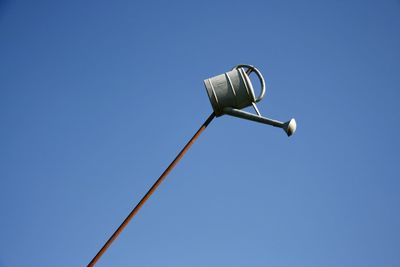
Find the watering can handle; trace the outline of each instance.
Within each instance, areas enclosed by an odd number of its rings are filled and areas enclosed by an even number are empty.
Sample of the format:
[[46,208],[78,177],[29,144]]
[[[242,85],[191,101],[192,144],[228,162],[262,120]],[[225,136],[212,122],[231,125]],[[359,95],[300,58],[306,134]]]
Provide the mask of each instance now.
[[258,77],[261,84],[261,91],[259,96],[255,98],[255,102],[260,102],[258,101],[262,100],[265,95],[266,89],[265,81],[264,78],[258,69],[251,65],[243,64],[242,64],[235,66],[233,69],[243,68],[244,67],[248,69],[246,72],[246,74],[250,75],[249,74],[254,71]]

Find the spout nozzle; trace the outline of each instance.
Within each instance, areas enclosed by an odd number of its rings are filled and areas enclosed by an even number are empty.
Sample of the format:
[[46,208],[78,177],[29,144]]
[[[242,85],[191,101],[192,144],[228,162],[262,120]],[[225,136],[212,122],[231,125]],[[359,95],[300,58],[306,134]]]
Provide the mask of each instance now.
[[297,125],[295,119],[291,119],[291,120],[285,123],[284,123],[283,127],[282,127],[284,131],[285,131],[288,136],[291,136],[296,131]]

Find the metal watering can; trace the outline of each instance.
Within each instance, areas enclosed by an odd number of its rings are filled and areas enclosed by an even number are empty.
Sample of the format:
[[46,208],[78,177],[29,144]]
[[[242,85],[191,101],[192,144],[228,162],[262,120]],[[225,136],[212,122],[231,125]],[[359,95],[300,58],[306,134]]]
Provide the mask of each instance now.
[[[262,75],[258,69],[251,65],[242,64],[234,67],[232,70],[220,75],[204,80],[204,83],[214,112],[217,117],[221,116],[225,114],[266,124],[281,128],[290,136],[296,131],[296,122],[294,118],[289,121],[284,123],[279,121],[270,119],[262,116],[257,108],[256,103],[263,99],[266,90],[265,81]],[[261,91],[259,96],[255,97],[253,87],[249,76],[253,71],[258,77],[261,84]],[[242,109],[252,105],[258,115],[241,110]]]

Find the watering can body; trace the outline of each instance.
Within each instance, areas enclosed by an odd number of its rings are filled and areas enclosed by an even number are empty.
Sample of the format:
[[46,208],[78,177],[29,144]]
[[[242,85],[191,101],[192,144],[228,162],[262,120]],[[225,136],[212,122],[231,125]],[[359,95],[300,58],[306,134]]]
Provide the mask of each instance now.
[[[263,117],[260,113],[256,105],[265,95],[265,81],[259,70],[253,66],[244,64],[234,67],[232,70],[220,75],[204,80],[205,87],[213,109],[216,116],[229,115],[270,125],[284,129],[288,136],[292,135],[296,129],[296,121],[293,119],[285,123]],[[259,79],[261,84],[261,91],[258,97],[255,96],[253,86],[249,76],[250,72],[255,72]],[[249,106],[253,106],[257,114],[254,114],[241,110],[242,109]]]
[[245,72],[243,68],[235,68],[235,69],[220,75],[204,80],[204,83],[212,106],[216,116],[220,116],[224,114],[224,108],[229,107],[239,109],[252,105],[252,103],[256,101],[254,94],[253,88],[250,80],[248,76]]

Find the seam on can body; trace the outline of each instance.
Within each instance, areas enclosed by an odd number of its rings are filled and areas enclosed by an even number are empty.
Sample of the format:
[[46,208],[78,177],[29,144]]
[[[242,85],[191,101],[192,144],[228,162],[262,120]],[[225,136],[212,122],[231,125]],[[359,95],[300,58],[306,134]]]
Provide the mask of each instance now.
[[238,104],[236,92],[230,77],[229,76],[227,72],[226,71],[225,75],[229,83],[231,88],[234,95],[234,99],[235,99],[236,106],[238,106]]
[[246,91],[251,102],[254,102],[255,98],[254,96],[254,92],[249,92],[251,91],[250,90],[252,91],[252,87],[249,85],[247,80],[244,76],[243,72],[244,72],[243,68],[238,68],[239,73],[244,84],[246,89]]

